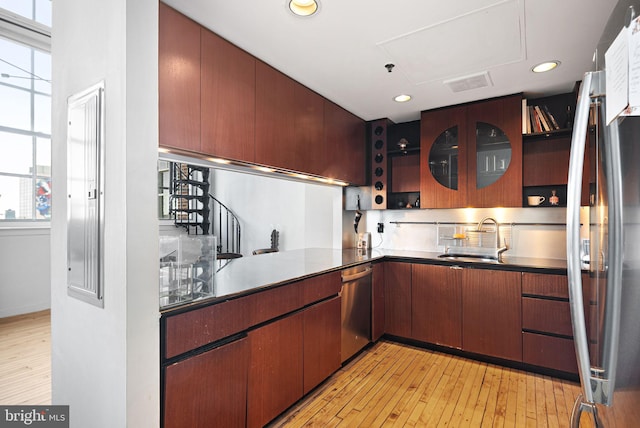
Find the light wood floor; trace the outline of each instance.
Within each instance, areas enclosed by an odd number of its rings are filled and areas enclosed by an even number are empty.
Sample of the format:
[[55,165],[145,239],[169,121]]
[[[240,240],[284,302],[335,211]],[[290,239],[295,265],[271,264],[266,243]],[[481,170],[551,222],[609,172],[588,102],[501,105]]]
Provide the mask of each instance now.
[[[380,341],[341,369],[307,397],[271,424],[274,427],[380,427],[384,426],[451,427],[568,427],[571,409],[580,387],[575,383],[386,341]],[[0,405],[24,404],[43,405],[51,403],[51,372],[50,311],[0,319]],[[594,426],[584,417],[581,428]]]
[[5,405],[46,405],[51,404],[51,352],[50,313],[49,310],[35,313],[0,319],[0,404]]
[[[380,427],[384,426],[421,427],[568,427],[573,403],[580,390],[576,383],[475,361],[391,342],[381,341],[336,373],[309,396],[272,423],[271,427],[299,427],[304,426],[333,427]],[[593,426],[584,416],[580,427]]]

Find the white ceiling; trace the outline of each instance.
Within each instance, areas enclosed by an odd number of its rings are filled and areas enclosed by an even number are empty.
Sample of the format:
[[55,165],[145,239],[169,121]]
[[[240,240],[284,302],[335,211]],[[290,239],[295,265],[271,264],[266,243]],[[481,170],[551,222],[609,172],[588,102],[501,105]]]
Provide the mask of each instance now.
[[[289,13],[286,0],[163,0],[168,4],[243,49],[365,120],[387,117],[397,123],[418,119],[422,110],[521,92],[530,97],[568,92],[592,65],[592,55],[607,19],[618,0],[322,0],[319,12],[313,17],[301,18]],[[444,82],[488,72],[489,86],[454,93]],[[536,64],[548,60],[561,60],[561,66],[549,73],[535,74],[529,70]],[[392,98],[401,93],[412,94],[413,100],[402,104],[394,102]],[[396,64],[390,74],[384,66],[389,63]]]

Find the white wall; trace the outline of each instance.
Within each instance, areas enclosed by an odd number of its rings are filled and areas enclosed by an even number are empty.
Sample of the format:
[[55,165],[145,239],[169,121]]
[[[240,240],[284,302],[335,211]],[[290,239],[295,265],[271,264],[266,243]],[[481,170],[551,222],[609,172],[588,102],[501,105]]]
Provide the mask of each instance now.
[[271,231],[275,228],[280,232],[280,243],[279,247],[281,251],[305,248],[341,248],[342,244],[341,232],[342,226],[342,191],[340,187],[307,183],[224,170],[214,169],[211,175],[212,186],[211,191],[215,197],[236,213],[240,220],[242,228],[241,248],[243,255],[248,256],[256,249],[269,248]]
[[49,309],[51,304],[50,281],[50,231],[48,226],[29,225],[33,227],[17,228],[4,228],[0,230],[0,318]]
[[[52,394],[54,404],[70,404],[71,427],[157,427],[159,423],[159,322],[157,286],[158,226],[156,213],[157,115],[157,66],[158,0],[56,0],[53,4],[52,48],[53,78],[53,145],[52,149],[53,179],[56,189],[53,199],[54,216],[51,225]],[[104,79],[106,87],[106,157],[104,271],[104,308],[98,308],[66,295],[66,101],[68,97]]]

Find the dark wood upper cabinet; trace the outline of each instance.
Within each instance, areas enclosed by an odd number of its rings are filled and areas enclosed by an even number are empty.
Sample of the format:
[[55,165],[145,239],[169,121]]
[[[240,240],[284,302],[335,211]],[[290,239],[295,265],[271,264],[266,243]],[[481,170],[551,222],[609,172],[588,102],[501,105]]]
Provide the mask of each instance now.
[[421,117],[420,185],[421,207],[428,208],[448,208],[465,207],[467,194],[467,157],[468,147],[464,131],[467,126],[466,106],[459,106],[444,109],[422,112]]
[[412,274],[412,338],[423,341],[453,348],[462,349],[462,270],[457,267],[432,265],[414,264]]
[[365,122],[301,84],[218,36],[161,2],[159,8],[159,146],[186,150],[196,153],[327,177],[360,185],[365,185]]
[[255,67],[255,58],[210,31],[201,28],[201,54],[202,62],[201,85],[202,89],[201,112],[202,118],[201,131],[202,151],[207,154],[225,158],[253,162],[255,157],[255,115],[256,111],[255,90],[256,78]]
[[571,141],[571,135],[558,134],[553,136],[555,138],[542,138],[537,141],[528,141],[524,143],[523,184],[525,187],[532,186],[546,186],[566,184],[569,164],[569,160]]
[[320,175],[324,165],[327,161],[325,148],[323,144],[324,122],[324,99],[318,94],[299,83],[295,83],[294,88],[294,100],[295,104],[293,120],[294,132],[294,144],[292,144],[292,149],[295,153],[295,163],[290,166],[290,168],[304,172]]
[[463,350],[475,353],[516,361],[522,361],[521,272],[473,269],[464,269],[462,285]]
[[[467,206],[478,207],[521,207],[522,175],[522,125],[521,118],[522,98],[520,94],[468,105],[467,140],[469,147],[467,162],[468,170],[468,185]],[[488,132],[483,134],[483,126]],[[487,178],[491,184],[485,185]],[[499,137],[503,134],[502,141]],[[492,136],[495,131],[496,137]]]
[[485,101],[423,112],[421,116],[421,207],[432,208],[521,206],[522,174],[521,95],[514,95]]
[[287,76],[261,61],[256,60],[256,109],[255,162],[266,165],[290,169],[299,164],[298,155],[295,145],[295,129],[293,121],[296,107],[295,96],[295,82]]
[[322,176],[343,180],[351,184],[364,185],[366,180],[365,167],[365,122],[361,119],[335,104],[327,100],[324,104],[324,149],[326,153],[326,163],[321,172]]
[[419,155],[415,154],[399,156],[392,156],[389,161],[391,174],[390,187],[390,191],[393,193],[406,192],[419,192],[420,188],[420,162]]
[[159,146],[178,148],[197,152],[201,150],[200,135],[201,108],[200,103],[201,91],[200,80],[201,62],[200,39],[200,25],[162,3],[159,3],[159,100]]

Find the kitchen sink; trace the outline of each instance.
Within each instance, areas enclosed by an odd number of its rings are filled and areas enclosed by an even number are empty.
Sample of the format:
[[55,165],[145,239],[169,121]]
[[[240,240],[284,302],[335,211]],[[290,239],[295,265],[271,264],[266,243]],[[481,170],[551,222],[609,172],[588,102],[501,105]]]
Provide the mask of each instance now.
[[446,254],[442,254],[437,257],[447,260],[454,261],[477,263],[489,263],[498,264],[503,262],[498,258],[494,258],[478,255],[468,255]]

